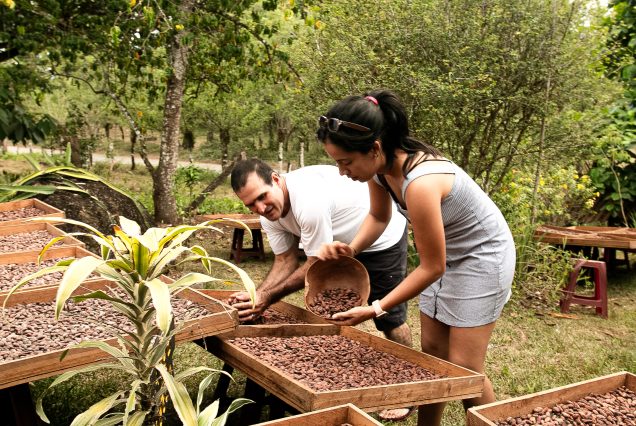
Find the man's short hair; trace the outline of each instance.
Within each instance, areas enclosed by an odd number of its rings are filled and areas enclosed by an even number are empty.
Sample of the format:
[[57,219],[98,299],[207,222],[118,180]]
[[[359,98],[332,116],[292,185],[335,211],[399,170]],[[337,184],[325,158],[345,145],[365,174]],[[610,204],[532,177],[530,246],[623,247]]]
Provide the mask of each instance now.
[[242,160],[236,163],[231,173],[231,185],[234,192],[237,192],[244,187],[250,174],[255,173],[263,180],[265,184],[270,185],[272,184],[272,174],[274,171],[268,164],[258,159],[254,158],[252,159]]

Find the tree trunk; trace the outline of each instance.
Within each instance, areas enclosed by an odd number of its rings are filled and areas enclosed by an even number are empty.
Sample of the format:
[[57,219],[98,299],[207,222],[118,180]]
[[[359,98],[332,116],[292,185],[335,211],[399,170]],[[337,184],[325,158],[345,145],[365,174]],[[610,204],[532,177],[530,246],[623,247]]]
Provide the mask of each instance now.
[[71,163],[76,167],[83,167],[81,151],[81,147],[79,139],[76,135],[73,134],[68,136],[71,148]]
[[246,155],[245,152],[241,152],[228,166],[223,168],[221,173],[193,200],[190,204],[186,210],[187,215],[191,216],[195,211],[203,202],[207,196],[211,194],[214,190],[224,182],[230,174],[236,163],[240,160],[246,159]]
[[131,159],[131,170],[134,171],[136,166],[135,161],[135,154],[137,139],[137,134],[135,131],[131,131],[130,134],[131,147],[130,151]]
[[230,131],[229,128],[221,128],[219,134],[220,141],[221,147],[221,166],[222,170],[225,170],[228,164],[229,154],[229,145],[231,141]]
[[[168,54],[171,67],[171,73],[167,83],[164,107],[163,125],[160,146],[159,162],[152,175],[153,179],[153,185],[154,217],[156,224],[176,224],[178,220],[177,208],[174,190],[174,175],[177,167],[179,146],[179,133],[181,113],[186,80],[186,73],[188,66],[188,47],[182,43],[187,31],[177,31],[170,45]],[[191,13],[194,5],[194,0],[184,0],[179,7],[180,14],[187,15]]]
[[299,166],[300,168],[304,167],[304,157],[305,143],[304,139],[301,138],[300,142],[299,143]]

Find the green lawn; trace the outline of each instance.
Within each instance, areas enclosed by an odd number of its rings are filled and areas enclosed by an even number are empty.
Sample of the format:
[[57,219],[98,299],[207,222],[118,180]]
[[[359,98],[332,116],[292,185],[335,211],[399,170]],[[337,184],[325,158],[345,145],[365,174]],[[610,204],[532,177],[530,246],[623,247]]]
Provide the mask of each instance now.
[[[593,308],[573,305],[574,320],[552,316],[558,313],[557,306],[539,311],[522,308],[515,298],[508,304],[495,330],[487,362],[487,373],[494,384],[498,400],[544,390],[619,371],[636,371],[636,274],[622,267],[609,273],[609,319],[603,319],[594,314]],[[57,390],[45,400],[46,410],[55,425],[69,424],[72,417],[91,403],[113,391],[119,380],[111,374],[97,373],[74,380]],[[194,344],[183,344],[176,350],[175,361],[177,370],[200,365],[221,368],[220,361]],[[226,257],[229,249],[229,236],[200,235],[197,242],[206,245],[215,256]],[[240,264],[258,284],[264,277],[272,263],[271,252],[266,261],[249,260]],[[454,402],[447,407],[443,424],[447,426],[464,425],[464,414],[460,403]],[[419,341],[419,322],[416,301],[410,301],[409,319],[415,343]],[[234,372],[235,381],[229,389],[230,396],[241,396],[244,375]],[[302,295],[299,291],[284,300],[302,306]],[[47,379],[34,384],[35,395],[39,393],[51,380]],[[217,277],[232,278],[230,272],[218,267],[215,273]],[[196,395],[198,377],[189,382],[188,388]],[[416,425],[416,415],[401,424]],[[358,327],[366,331],[375,332],[367,323]],[[227,288],[221,284],[216,288]]]

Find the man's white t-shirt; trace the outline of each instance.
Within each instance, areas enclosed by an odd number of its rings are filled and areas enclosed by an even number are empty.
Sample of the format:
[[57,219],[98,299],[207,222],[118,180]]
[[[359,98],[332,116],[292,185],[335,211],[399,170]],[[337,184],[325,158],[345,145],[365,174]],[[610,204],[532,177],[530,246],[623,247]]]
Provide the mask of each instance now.
[[[369,211],[369,192],[367,184],[355,181],[340,175],[337,166],[317,165],[298,169],[284,175],[289,195],[291,206],[286,216],[276,221],[270,221],[264,217],[260,218],[263,230],[266,232],[272,252],[277,255],[287,251],[295,245],[297,236],[307,256],[316,256],[322,244],[339,241],[349,244],[353,240]],[[384,232],[365,252],[372,252],[390,248],[402,238],[407,220],[399,213],[392,202],[392,218]]]

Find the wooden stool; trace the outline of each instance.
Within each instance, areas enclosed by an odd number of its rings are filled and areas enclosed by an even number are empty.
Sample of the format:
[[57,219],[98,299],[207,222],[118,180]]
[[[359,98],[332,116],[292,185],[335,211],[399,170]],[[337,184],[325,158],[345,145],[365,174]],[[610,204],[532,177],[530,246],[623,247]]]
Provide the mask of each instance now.
[[244,258],[253,257],[257,257],[261,260],[265,260],[265,256],[261,229],[252,229],[252,248],[246,248],[243,246],[245,230],[244,228],[234,228],[230,256],[230,260],[234,259],[236,264],[240,263]]
[[[261,260],[265,259],[263,240],[260,220],[260,216],[255,214],[227,214],[223,214],[201,215],[196,217],[196,223],[214,220],[219,222],[215,225],[217,226],[228,228],[234,228],[229,258],[230,260],[234,260],[236,264],[240,263],[244,258],[253,257],[257,257]],[[252,248],[244,247],[243,242],[246,229],[245,226],[250,228],[252,235]],[[235,223],[238,219],[242,224]]]
[[[560,309],[562,313],[569,313],[570,304],[576,304],[592,306],[596,308],[596,313],[604,318],[608,318],[607,287],[607,280],[606,265],[604,261],[600,261],[581,259],[577,259],[574,267],[569,276],[569,280],[565,289],[563,290],[564,296],[560,301]],[[593,270],[594,296],[589,296],[577,295],[575,292],[578,279],[583,268]]]

